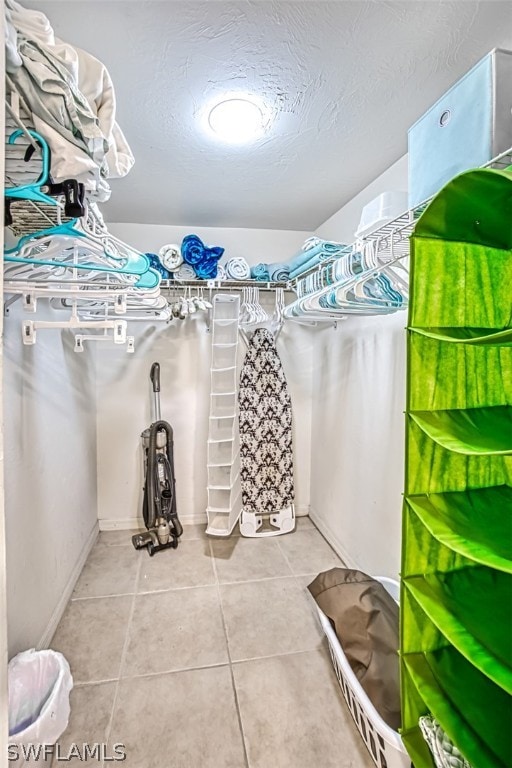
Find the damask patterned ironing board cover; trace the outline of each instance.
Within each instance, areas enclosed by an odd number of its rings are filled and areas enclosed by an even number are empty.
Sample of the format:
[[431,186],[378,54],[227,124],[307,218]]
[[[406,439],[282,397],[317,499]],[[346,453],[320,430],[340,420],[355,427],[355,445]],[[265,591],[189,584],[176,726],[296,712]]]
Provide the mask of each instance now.
[[266,329],[258,328],[252,336],[241,371],[239,393],[239,417],[241,476],[243,512],[271,517],[294,504],[294,494],[292,430],[292,407],[286,379],[272,334]]

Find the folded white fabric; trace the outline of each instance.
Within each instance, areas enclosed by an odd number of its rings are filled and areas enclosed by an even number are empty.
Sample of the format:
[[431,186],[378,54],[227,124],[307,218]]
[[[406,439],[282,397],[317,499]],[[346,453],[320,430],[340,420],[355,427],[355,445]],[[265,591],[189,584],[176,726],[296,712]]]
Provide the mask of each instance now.
[[115,121],[116,102],[113,85],[106,67],[95,57],[56,38],[49,21],[43,13],[26,9],[13,0],[6,0],[6,8],[16,32],[17,53],[24,66],[11,71],[14,83],[31,110],[34,127],[47,141],[52,151],[51,175],[57,182],[67,178],[75,178],[84,183],[86,188],[99,202],[108,199],[111,191],[105,179],[112,177],[122,177],[128,173],[134,162],[133,155],[120,128]]
[[17,31],[12,21],[11,12],[7,6],[5,9],[5,57],[6,71],[9,73],[15,72],[23,64],[17,48]]
[[166,269],[171,272],[175,272],[183,263],[183,258],[181,254],[180,246],[175,244],[168,244],[161,247],[159,251],[159,257],[161,262]]
[[6,0],[5,4],[11,15],[12,22],[18,31],[19,31],[28,39],[37,40],[48,45],[55,45],[54,32],[47,17],[41,12],[28,9],[22,6],[14,0]]
[[179,281],[188,281],[197,279],[196,273],[191,265],[183,263],[174,274],[175,279]]
[[119,178],[124,176],[132,169],[134,162],[134,157],[121,129],[115,120],[116,112],[116,101],[114,87],[109,73],[104,64],[86,51],[66,44],[61,44],[67,48],[75,70],[79,88],[87,100],[92,110],[97,116],[100,128],[108,142],[108,148],[105,159],[107,164],[109,178]]
[[218,264],[217,267],[217,271],[216,280],[223,281],[227,279],[226,272],[226,271],[223,265]]
[[423,735],[430,749],[436,768],[471,768],[470,765],[446,734],[437,721],[430,716],[427,715],[419,718],[419,725]]
[[250,278],[250,268],[246,260],[242,257],[234,257],[229,259],[225,265],[225,270],[227,279],[238,280],[244,280]]

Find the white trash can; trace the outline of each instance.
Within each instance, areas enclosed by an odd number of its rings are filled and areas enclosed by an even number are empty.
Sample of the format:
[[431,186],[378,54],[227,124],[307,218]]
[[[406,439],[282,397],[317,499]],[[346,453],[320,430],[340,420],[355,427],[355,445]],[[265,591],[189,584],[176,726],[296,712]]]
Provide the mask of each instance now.
[[38,763],[44,764],[44,745],[54,745],[67,728],[70,712],[69,696],[74,683],[68,662],[61,653],[50,650],[36,651],[32,649],[18,654],[8,663],[9,711],[9,758],[17,757],[11,764],[17,767]]

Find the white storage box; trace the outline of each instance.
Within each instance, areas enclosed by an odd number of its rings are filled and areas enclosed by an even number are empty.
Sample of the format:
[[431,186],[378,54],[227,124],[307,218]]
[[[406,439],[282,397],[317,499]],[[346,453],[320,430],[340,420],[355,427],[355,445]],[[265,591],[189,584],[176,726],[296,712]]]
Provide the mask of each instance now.
[[[329,648],[335,672],[343,694],[353,718],[377,768],[411,768],[411,760],[402,742],[400,735],[384,722],[368,697],[348,662],[335,632],[329,620],[317,605],[318,613],[323,630],[329,642]],[[399,603],[399,585],[397,581],[384,577],[374,577],[382,584],[395,600]]]
[[453,177],[468,169],[482,166],[512,146],[512,52],[499,49],[495,49],[479,62],[421,117],[410,129],[408,133],[409,208],[416,207],[435,194]]
[[363,238],[380,227],[392,221],[400,216],[408,210],[408,194],[404,191],[389,191],[381,194],[363,208],[359,225],[354,237],[358,239]]

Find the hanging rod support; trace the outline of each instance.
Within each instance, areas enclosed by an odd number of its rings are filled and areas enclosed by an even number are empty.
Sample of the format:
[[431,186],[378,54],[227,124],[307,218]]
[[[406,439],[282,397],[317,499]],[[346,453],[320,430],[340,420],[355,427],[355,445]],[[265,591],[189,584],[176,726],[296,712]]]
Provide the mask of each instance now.
[[8,316],[10,311],[10,306],[16,302],[20,297],[20,295],[19,294],[10,297],[4,301],[4,316]]

